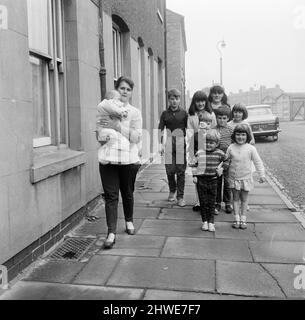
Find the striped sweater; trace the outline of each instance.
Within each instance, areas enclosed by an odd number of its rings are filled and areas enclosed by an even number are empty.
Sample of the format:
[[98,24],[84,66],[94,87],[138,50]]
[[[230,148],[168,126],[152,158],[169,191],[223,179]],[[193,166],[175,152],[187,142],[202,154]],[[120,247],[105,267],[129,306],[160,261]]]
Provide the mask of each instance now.
[[227,160],[227,158],[224,152],[219,149],[216,149],[210,152],[202,149],[198,151],[197,156],[197,163],[198,163],[197,167],[193,168],[193,176],[202,176],[212,178],[216,178],[217,176],[216,170],[219,165],[223,162]]
[[218,148],[224,152],[225,153],[230,145],[232,144],[232,139],[231,139],[234,129],[232,126],[227,125],[226,127],[222,127],[217,125],[215,128],[218,131],[220,135],[220,142]]

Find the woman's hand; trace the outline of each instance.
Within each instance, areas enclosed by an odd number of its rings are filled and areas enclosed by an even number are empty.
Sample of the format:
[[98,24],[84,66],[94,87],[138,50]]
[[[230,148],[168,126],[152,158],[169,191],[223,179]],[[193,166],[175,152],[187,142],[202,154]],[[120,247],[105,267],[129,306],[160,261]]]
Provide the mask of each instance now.
[[121,131],[121,126],[119,121],[118,120],[106,119],[102,119],[98,121],[98,125],[102,126],[104,128],[112,129],[119,132]]
[[198,183],[198,178],[197,177],[193,177],[193,183],[196,184]]

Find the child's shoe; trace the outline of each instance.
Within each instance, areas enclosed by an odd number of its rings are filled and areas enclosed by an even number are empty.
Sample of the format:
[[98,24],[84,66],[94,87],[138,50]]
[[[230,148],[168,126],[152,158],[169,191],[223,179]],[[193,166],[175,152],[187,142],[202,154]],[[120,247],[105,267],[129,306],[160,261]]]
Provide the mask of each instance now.
[[244,216],[241,217],[240,229],[245,230],[247,229],[246,217]]
[[215,215],[219,215],[219,214],[221,210],[221,204],[217,203],[215,206],[215,214],[214,212]]
[[174,202],[175,200],[175,193],[170,192],[169,194],[168,201],[170,202]]
[[232,226],[234,229],[239,229],[240,227],[240,216],[235,216],[235,221]]
[[199,212],[200,210],[200,203],[196,203],[193,207],[193,211],[195,212]]
[[180,207],[185,207],[186,205],[186,203],[184,199],[182,198],[178,199],[177,200],[177,205]]
[[233,211],[232,205],[229,203],[225,205],[225,210],[227,214],[231,214]]
[[202,231],[208,231],[209,229],[208,222],[206,221],[204,222],[203,222],[202,226],[201,230],[202,228]]
[[215,224],[211,223],[209,223],[208,226],[208,231],[211,232],[215,232],[216,231],[215,228]]

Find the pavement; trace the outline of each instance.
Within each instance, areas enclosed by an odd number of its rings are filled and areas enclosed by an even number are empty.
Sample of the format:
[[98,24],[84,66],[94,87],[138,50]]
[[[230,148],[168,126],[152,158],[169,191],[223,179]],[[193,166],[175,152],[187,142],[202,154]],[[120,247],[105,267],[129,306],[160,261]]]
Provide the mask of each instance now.
[[107,251],[97,244],[99,238],[105,239],[107,230],[103,202],[93,210],[92,215],[99,216],[99,220],[93,221],[83,220],[81,224],[69,234],[67,238],[89,239],[90,244],[79,259],[54,259],[49,256],[56,248],[37,261],[7,290],[2,290],[1,300],[129,300],[227,300],[278,299],[305,299],[305,273],[302,282],[300,270],[305,270],[305,230],[301,223],[291,211],[279,193],[270,183],[257,184],[250,197],[250,207],[247,230],[236,230],[231,227],[234,218],[223,211],[216,218],[216,233],[202,232],[200,213],[191,211],[194,201],[194,188],[191,176],[187,175],[185,191],[186,208],[182,208],[168,202],[168,188],[164,164],[152,163],[139,174],[136,184],[135,201],[135,218],[136,236],[128,236],[124,231],[124,222],[121,204],[119,215],[117,241],[113,249]]

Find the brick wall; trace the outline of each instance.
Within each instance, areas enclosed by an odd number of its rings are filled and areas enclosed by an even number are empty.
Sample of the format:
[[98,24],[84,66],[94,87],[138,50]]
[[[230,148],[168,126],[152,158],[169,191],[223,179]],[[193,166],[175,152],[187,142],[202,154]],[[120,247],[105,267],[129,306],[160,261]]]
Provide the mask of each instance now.
[[152,48],[156,60],[159,57],[164,62],[164,23],[163,25],[157,15],[158,9],[164,18],[163,8],[164,4],[164,0],[113,0],[102,0],[103,10],[109,15],[117,15],[121,17],[129,27],[132,38],[137,41],[140,36],[143,40],[145,48]]

